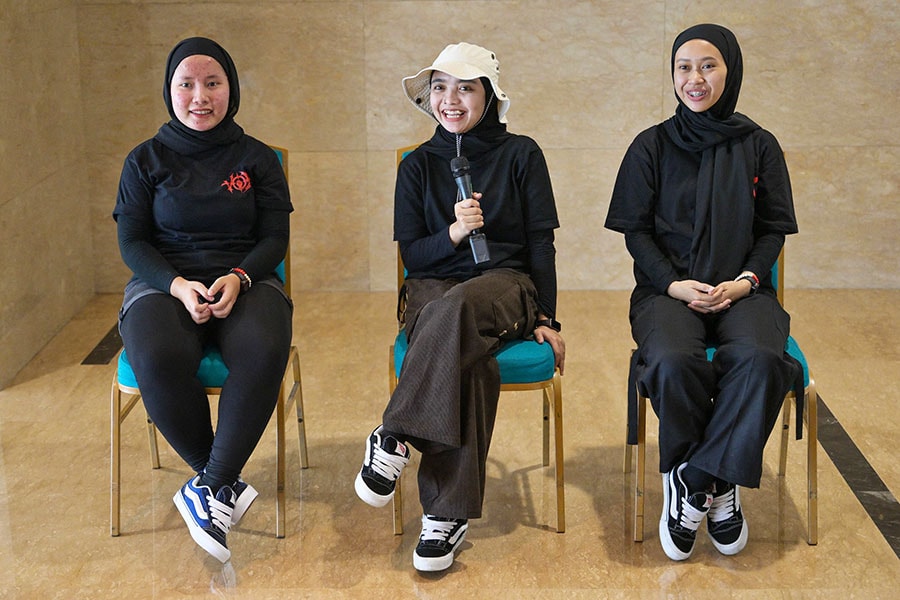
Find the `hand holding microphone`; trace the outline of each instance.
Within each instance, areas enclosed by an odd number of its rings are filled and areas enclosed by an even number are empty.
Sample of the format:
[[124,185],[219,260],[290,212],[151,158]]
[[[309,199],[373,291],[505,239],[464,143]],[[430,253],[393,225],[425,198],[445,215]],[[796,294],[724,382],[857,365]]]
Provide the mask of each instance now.
[[[451,160],[451,171],[457,185],[460,196],[463,200],[474,197],[471,180],[469,163],[466,157],[461,156]],[[473,256],[474,262],[478,264],[489,261],[490,257],[485,235],[476,229],[470,232],[469,237],[469,241]]]

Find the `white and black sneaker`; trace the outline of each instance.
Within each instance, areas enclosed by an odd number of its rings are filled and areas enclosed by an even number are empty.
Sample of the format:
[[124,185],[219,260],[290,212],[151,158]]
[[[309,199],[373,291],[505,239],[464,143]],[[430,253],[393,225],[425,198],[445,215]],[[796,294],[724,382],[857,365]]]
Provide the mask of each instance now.
[[688,489],[680,475],[688,463],[683,463],[663,475],[664,504],[659,525],[659,533],[662,547],[668,557],[675,561],[685,560],[692,555],[697,530],[707,513],[712,503],[712,495],[705,492],[688,493]]
[[392,436],[383,436],[383,426],[379,425],[367,439],[365,456],[362,467],[355,480],[355,490],[360,499],[373,507],[381,507],[387,504],[392,498],[394,494],[396,483],[404,467],[409,463],[410,453],[407,445]]
[[234,492],[230,486],[224,486],[213,496],[211,488],[200,484],[198,475],[187,482],[175,493],[173,500],[187,526],[194,541],[223,564],[230,559],[231,553],[227,546],[226,536],[231,527],[235,496]]
[[734,555],[740,552],[746,545],[748,538],[748,525],[742,513],[740,500],[739,487],[718,479],[707,518],[707,530],[712,543],[719,552],[726,555]]
[[414,552],[413,561],[416,570],[432,572],[445,570],[453,564],[456,549],[460,546],[464,539],[468,527],[466,519],[455,519],[443,518],[430,515],[422,515],[422,531],[420,535],[418,544]]

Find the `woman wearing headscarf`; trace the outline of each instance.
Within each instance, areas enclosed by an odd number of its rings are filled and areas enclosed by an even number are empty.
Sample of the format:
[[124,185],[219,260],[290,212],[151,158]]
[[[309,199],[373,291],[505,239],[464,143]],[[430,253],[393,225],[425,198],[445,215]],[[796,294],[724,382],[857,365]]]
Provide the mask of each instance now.
[[[499,369],[493,354],[502,340],[530,337],[552,346],[558,368],[564,367],[565,348],[556,317],[556,280],[554,234],[558,221],[548,169],[541,150],[532,139],[507,132],[506,115],[510,101],[499,85],[499,62],[492,52],[474,44],[462,43],[446,46],[432,65],[403,80],[404,90],[415,106],[438,123],[433,136],[399,164],[395,193],[394,232],[408,274],[400,298],[409,345],[397,386],[378,426],[367,439],[365,459],[354,485],[360,498],[375,507],[389,503],[412,444],[422,455],[417,477],[423,510],[422,531],[413,558],[414,567],[422,572],[449,569],[471,519],[481,517],[485,480],[485,467],[500,391]],[[459,156],[469,160],[473,194],[461,197],[450,164]],[[469,241],[475,231],[483,233],[486,252]]]
[[[218,43],[205,38],[189,38],[178,43],[167,57],[163,95],[171,119],[152,138],[137,146],[124,161],[114,213],[121,255],[133,274],[126,289],[118,326],[148,414],[170,444],[195,473],[172,498],[196,542],[223,563],[230,558],[225,535],[242,516],[258,493],[240,478],[241,470],[258,442],[272,414],[289,353],[292,305],[274,271],[287,252],[291,206],[285,174],[273,150],[245,133],[234,121],[240,102],[238,75],[231,57]],[[217,345],[230,372],[220,397],[216,430],[212,427],[208,397],[196,374],[206,343]]]
[[[672,560],[686,560],[692,553],[698,526],[706,517],[708,533],[715,547],[724,554],[737,554],[747,544],[748,526],[741,509],[739,486],[759,487],[763,449],[794,376],[794,365],[784,353],[790,319],[777,300],[770,273],[787,235],[797,232],[789,177],[782,151],[773,135],[735,110],[742,81],[742,55],[734,34],[724,27],[704,23],[685,30],[673,42],[671,64],[677,107],[673,117],[637,135],[624,157],[613,192],[605,227],[625,234],[625,244],[634,261],[635,288],[631,298],[630,319],[637,348],[633,361],[633,378],[650,399],[659,420],[660,470],[663,474],[664,504],[659,528],[662,547]],[[704,352],[710,343],[718,348],[711,363]]]

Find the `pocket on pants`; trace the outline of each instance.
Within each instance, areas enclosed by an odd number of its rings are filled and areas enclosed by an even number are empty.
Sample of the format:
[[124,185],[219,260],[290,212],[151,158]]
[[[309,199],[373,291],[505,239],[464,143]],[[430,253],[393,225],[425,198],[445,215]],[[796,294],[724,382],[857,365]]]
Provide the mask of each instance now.
[[497,337],[502,340],[519,339],[526,337],[533,331],[538,309],[536,291],[532,282],[527,276],[523,275],[515,284],[510,286],[498,297],[493,300],[493,310],[494,324]]

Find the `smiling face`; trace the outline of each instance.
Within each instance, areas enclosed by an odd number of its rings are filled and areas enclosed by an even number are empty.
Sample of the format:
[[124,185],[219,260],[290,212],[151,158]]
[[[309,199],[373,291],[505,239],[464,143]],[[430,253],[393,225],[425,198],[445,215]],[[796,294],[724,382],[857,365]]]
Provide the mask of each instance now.
[[434,71],[431,78],[430,101],[432,112],[442,126],[451,133],[464,133],[469,131],[480,121],[485,110],[486,92],[482,83],[479,79],[469,80],[461,80],[439,71]]
[[713,107],[721,97],[725,89],[727,67],[719,50],[710,42],[700,39],[694,39],[686,42],[676,51],[674,63],[673,80],[676,93],[680,100],[693,112],[703,112]]
[[223,68],[214,58],[200,54],[186,57],[178,66],[173,75],[170,87],[173,109],[178,120],[187,127],[197,131],[209,131],[222,122],[228,111],[230,92],[228,80]]

